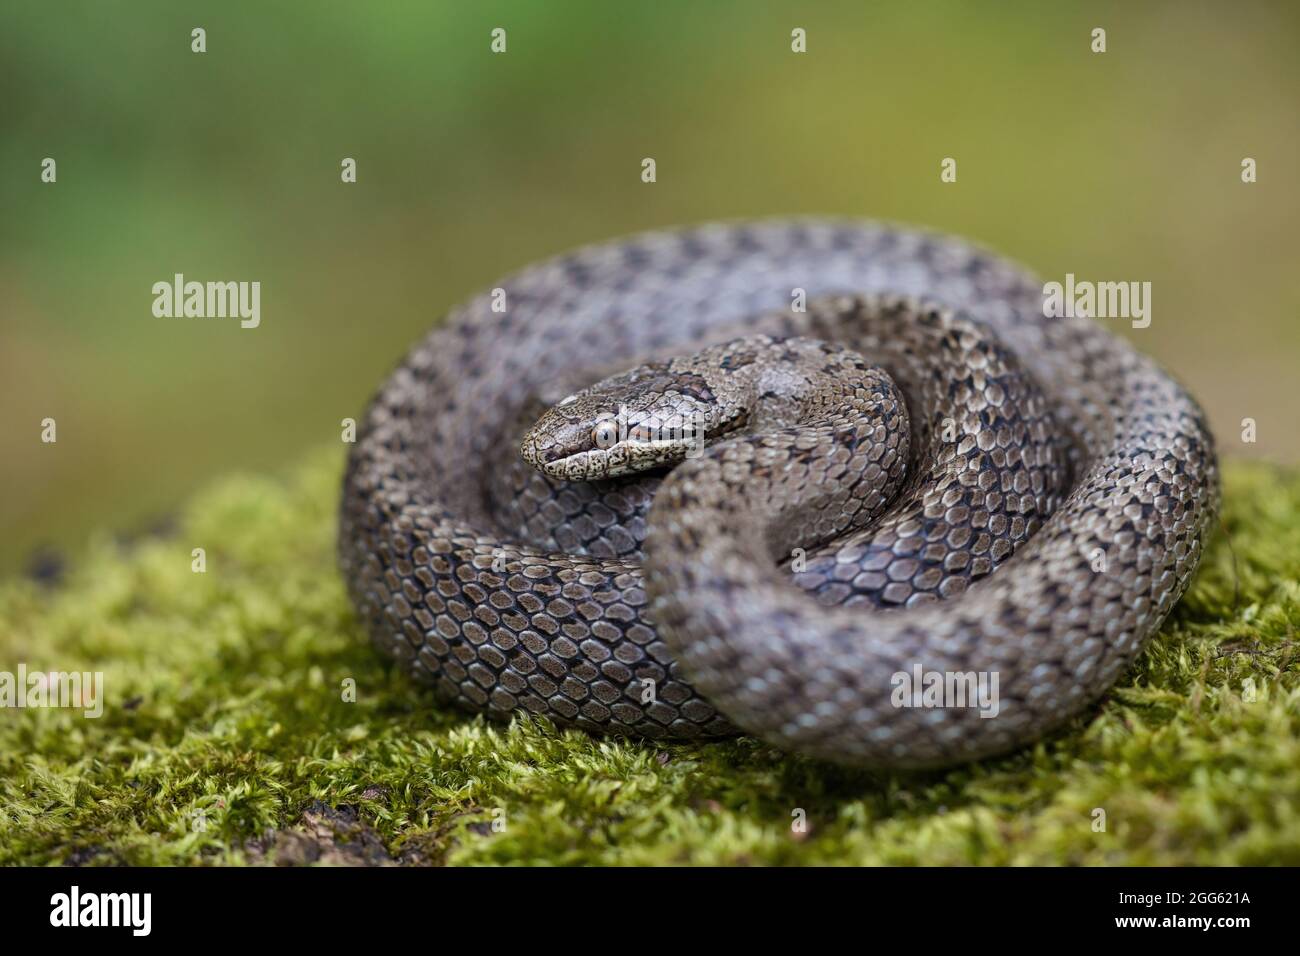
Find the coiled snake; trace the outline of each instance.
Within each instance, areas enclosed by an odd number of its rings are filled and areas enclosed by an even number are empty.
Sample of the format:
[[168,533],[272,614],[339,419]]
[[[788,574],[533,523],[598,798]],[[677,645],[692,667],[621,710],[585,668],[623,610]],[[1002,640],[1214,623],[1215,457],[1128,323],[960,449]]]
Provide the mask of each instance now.
[[[1003,752],[1037,738],[1094,702],[1132,661],[1186,588],[1219,503],[1217,464],[1207,425],[1193,399],[1149,360],[1087,318],[1045,318],[1042,284],[1019,268],[959,240],[870,223],[796,220],[712,225],[603,243],[523,270],[453,311],[392,374],[370,406],[345,474],[339,544],[342,573],[373,641],[447,701],[500,716],[521,710],[593,731],[652,737],[707,737],[747,731],[780,747],[835,761],[886,767],[938,766]],[[992,713],[962,696],[977,686],[997,690]]]

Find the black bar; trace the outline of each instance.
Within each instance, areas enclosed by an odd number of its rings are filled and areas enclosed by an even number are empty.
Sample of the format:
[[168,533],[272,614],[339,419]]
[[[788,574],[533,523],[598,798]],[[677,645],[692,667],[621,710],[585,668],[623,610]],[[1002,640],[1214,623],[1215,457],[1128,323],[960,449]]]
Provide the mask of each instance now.
[[[189,868],[185,869],[0,869],[0,904],[7,942],[30,936],[149,940],[208,944],[273,943],[344,945],[396,941],[408,934],[429,941],[461,939],[457,946],[530,946],[546,938],[585,947],[599,941],[639,949],[662,945],[668,937],[697,945],[713,933],[728,941],[753,934],[761,941],[779,925],[816,939],[834,929],[851,933],[864,944],[884,937],[939,942],[1085,938],[1153,935],[1179,940],[1195,935],[1228,942],[1259,928],[1279,933],[1291,926],[1294,874],[1286,869],[642,869],[638,870]],[[51,920],[68,922],[74,885],[82,913],[89,914],[88,894],[149,894],[147,935],[134,933],[129,916],[143,929],[144,897],[130,910],[116,897],[123,924],[115,927],[53,926]]]

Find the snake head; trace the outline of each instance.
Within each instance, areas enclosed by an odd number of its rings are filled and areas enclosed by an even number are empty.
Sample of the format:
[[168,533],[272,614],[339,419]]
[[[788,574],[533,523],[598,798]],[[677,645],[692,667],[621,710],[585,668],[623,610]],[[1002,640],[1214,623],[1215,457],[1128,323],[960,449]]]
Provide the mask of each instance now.
[[610,478],[670,465],[698,455],[717,428],[720,407],[712,391],[700,377],[686,375],[663,364],[651,364],[614,376],[563,399],[545,412],[523,437],[519,452],[525,462],[553,478],[574,481]]

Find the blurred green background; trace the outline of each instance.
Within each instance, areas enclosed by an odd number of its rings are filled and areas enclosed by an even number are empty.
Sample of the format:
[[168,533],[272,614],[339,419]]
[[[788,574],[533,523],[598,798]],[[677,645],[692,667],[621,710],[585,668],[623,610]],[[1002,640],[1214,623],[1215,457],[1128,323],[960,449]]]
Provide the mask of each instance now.
[[[1300,458],[1297,110],[1300,4],[1233,4],[553,2],[483,3],[7,2],[0,20],[0,572],[21,569],[39,546],[74,550],[92,528],[144,529],[210,476],[233,469],[275,469],[338,434],[405,350],[451,305],[525,263],[584,243],[650,227],[727,217],[827,212],[910,221],[970,236],[1052,277],[1152,281],[1154,324],[1141,332],[1118,327],[1183,379],[1208,408],[1225,455]],[[153,318],[151,285],[179,271],[196,280],[261,280],[262,327],[246,332],[235,321]],[[939,183],[942,157],[958,159],[958,183]],[[1258,444],[1240,442],[1241,418],[1258,420]],[[340,183],[342,157],[358,160],[358,183]],[[490,30],[508,30],[508,53],[489,52]],[[40,161],[57,159],[58,184],[40,183]],[[1241,183],[1240,161],[1258,160],[1259,183]],[[40,442],[40,421],[58,420],[58,444]],[[657,159],[658,183],[640,182],[640,160]],[[1090,30],[1106,28],[1108,52],[1090,53]],[[207,29],[207,53],[190,52],[190,30]],[[792,28],[807,30],[808,53],[790,52]]]

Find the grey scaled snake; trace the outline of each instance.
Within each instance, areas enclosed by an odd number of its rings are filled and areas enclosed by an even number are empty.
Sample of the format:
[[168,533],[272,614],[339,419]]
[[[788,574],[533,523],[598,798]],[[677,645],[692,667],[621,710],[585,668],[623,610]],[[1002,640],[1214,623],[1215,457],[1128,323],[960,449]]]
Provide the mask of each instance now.
[[[396,369],[371,403],[348,461],[340,510],[339,565],[372,641],[446,701],[501,717],[520,710],[600,734],[697,739],[746,732],[785,749],[840,763],[889,768],[937,767],[1001,753],[1038,739],[1096,701],[1139,654],[1188,585],[1220,501],[1214,443],[1196,402],[1150,360],[1088,318],[1044,317],[1042,283],[1015,265],[958,239],[864,221],[786,220],[706,225],[601,243],[524,269],[455,309]],[[993,676],[995,714],[950,696],[925,699],[899,675],[935,678],[950,691]]]

